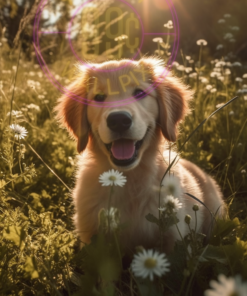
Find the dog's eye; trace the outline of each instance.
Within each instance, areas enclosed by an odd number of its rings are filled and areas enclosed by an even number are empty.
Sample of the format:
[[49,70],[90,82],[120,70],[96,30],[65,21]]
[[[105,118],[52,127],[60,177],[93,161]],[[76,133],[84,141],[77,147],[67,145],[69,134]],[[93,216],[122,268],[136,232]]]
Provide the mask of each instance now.
[[94,100],[98,102],[103,102],[105,100],[106,96],[105,94],[97,94],[96,96],[95,94]]
[[133,95],[136,99],[143,98],[147,96],[147,93],[141,89],[135,89],[134,93],[133,94]]

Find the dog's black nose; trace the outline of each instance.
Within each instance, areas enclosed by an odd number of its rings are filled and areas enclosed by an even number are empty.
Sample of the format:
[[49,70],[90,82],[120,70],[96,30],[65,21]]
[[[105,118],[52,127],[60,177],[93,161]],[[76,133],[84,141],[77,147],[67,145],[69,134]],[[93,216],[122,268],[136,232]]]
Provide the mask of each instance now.
[[132,123],[132,119],[131,115],[127,112],[125,111],[121,111],[123,112],[114,112],[110,114],[107,118],[107,125],[112,131],[121,133],[129,129]]

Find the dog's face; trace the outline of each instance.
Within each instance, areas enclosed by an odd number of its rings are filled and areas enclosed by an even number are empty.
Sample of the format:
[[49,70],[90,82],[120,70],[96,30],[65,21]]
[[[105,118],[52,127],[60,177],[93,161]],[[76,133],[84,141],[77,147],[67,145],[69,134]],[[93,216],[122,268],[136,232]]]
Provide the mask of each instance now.
[[[85,150],[89,136],[105,155],[108,159],[112,167],[123,170],[127,170],[132,169],[138,165],[142,158],[144,153],[152,145],[158,128],[166,139],[170,141],[176,141],[176,125],[183,117],[187,110],[187,101],[191,98],[191,93],[176,79],[172,77],[161,77],[164,70],[159,60],[151,58],[146,58],[136,62],[127,60],[106,62],[86,69],[81,69],[81,75],[69,86],[70,93],[63,96],[60,100],[59,105],[55,108],[58,112],[58,118],[72,133],[78,141],[77,149],[79,153]],[[81,103],[75,96],[87,99],[88,105]],[[100,103],[105,106],[99,107]]]

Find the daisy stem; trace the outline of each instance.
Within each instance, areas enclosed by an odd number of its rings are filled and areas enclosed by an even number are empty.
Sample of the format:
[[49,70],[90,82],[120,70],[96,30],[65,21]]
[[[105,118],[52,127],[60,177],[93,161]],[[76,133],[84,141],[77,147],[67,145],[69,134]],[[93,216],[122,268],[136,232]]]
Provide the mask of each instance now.
[[23,173],[21,165],[21,149],[20,138],[18,138],[19,146],[19,156],[18,158],[20,170],[21,175]]
[[182,235],[176,222],[175,225],[178,232],[182,242],[183,242],[184,246],[185,246],[188,257],[191,258],[191,257],[188,251],[186,244]]
[[[163,236],[161,226],[161,222],[159,226],[160,240],[160,251],[162,251],[163,243]],[[160,207],[161,191],[161,189],[163,185],[160,185],[159,194],[159,209]],[[160,210],[158,210],[159,212],[159,221],[161,221],[161,215]]]
[[196,234],[197,226],[197,214],[195,210],[195,232]]
[[113,192],[113,186],[112,184],[111,188],[108,200],[108,234],[110,234],[110,207],[111,199]]
[[122,258],[119,246],[119,244],[115,231],[113,231],[115,241],[117,248],[117,250],[118,254],[121,267],[122,269]]

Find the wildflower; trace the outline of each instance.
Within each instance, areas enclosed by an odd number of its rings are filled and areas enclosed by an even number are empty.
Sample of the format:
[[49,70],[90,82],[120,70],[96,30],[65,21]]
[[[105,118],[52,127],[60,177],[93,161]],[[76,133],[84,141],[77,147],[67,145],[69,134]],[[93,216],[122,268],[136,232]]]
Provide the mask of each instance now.
[[244,169],[242,170],[241,171],[242,174],[246,174],[246,170]]
[[244,100],[247,101],[247,96],[244,96]]
[[212,280],[209,283],[212,289],[204,291],[204,296],[221,296],[219,295],[229,296],[234,295],[239,296],[243,296],[247,295],[247,283],[242,283],[240,276],[235,276],[234,278],[230,277],[228,279],[225,275],[221,274],[218,277],[218,281]]
[[157,37],[153,39],[153,42],[162,43],[163,43],[163,39],[161,37]]
[[31,71],[29,73],[30,76],[35,76],[35,72]]
[[125,176],[122,175],[122,171],[121,173],[116,170],[116,171],[112,169],[113,170],[111,170],[100,175],[99,180],[100,183],[102,183],[102,186],[113,186],[113,185],[122,187],[123,186],[124,186],[127,181]]
[[162,212],[167,210],[167,211],[171,213],[172,212],[177,212],[182,206],[182,202],[181,204],[178,198],[173,198],[175,197],[171,195],[167,195],[163,200],[162,207],[158,210]]
[[12,66],[13,71],[16,71],[17,70],[17,66]]
[[98,217],[100,226],[101,226],[105,229],[108,229],[108,223],[109,225],[110,230],[116,230],[118,227],[120,221],[119,217],[120,218],[119,210],[117,208],[111,207],[110,206],[110,210],[105,210],[107,209],[103,208],[99,211]]
[[199,210],[199,206],[196,204],[192,207],[193,211],[195,211],[195,212]]
[[173,29],[173,24],[172,20],[169,20],[165,25],[164,23],[164,27],[168,28],[168,30]]
[[219,103],[221,104],[217,104],[216,107],[218,109],[222,107],[225,103]]
[[186,56],[186,60],[189,60],[187,61],[191,60],[191,57],[190,56]]
[[211,91],[212,87],[213,89],[212,84],[211,86],[210,84],[206,86],[206,90],[209,91]]
[[173,175],[171,175],[167,174],[164,179],[162,183],[162,189],[165,193],[167,195],[171,195],[175,197],[179,198],[183,195],[183,191],[181,186],[179,178]]
[[182,65],[179,65],[177,68],[178,71],[184,71],[185,69],[186,68]]
[[60,76],[56,74],[55,77],[56,80],[60,80],[62,78]]
[[243,146],[242,145],[241,141],[240,144],[239,142],[237,146],[239,147]]
[[242,82],[244,80],[242,78],[238,77],[236,77],[235,80],[237,82]]
[[118,41],[124,40],[128,38],[128,36],[123,34],[124,35],[121,35],[117,37],[113,40]]
[[189,61],[190,64],[194,63],[194,60],[192,59],[190,60]]
[[40,88],[41,85],[40,84],[38,81],[31,80],[27,80],[27,83],[28,87],[35,89],[36,87],[39,88]]
[[203,39],[201,39],[197,41],[196,44],[200,46],[206,46],[207,45],[207,41]]
[[233,116],[234,115],[234,111],[231,110],[229,113],[229,116]]
[[212,93],[218,92],[217,91],[217,89],[215,88],[213,88],[209,91]]
[[179,63],[175,61],[174,61],[172,65],[173,66],[177,68],[179,65]]
[[43,95],[38,95],[38,99],[44,99],[46,97]]
[[233,38],[229,40],[231,43],[235,43],[236,41],[237,40]]
[[231,15],[229,14],[224,14],[224,18],[231,18]]
[[215,68],[214,67],[213,72],[221,72],[221,68]]
[[226,69],[224,73],[226,75],[230,75],[231,74],[231,70],[230,69]]
[[216,63],[215,66],[217,68],[219,68],[224,67],[226,63],[224,61],[220,61]]
[[43,73],[40,71],[38,72],[37,73],[38,77],[41,78],[43,77]]
[[227,22],[223,19],[219,19],[218,22],[220,24]]
[[215,77],[220,76],[220,73],[213,71],[212,73],[211,71],[210,77],[213,78],[217,78]]
[[234,37],[232,33],[226,33],[224,37],[225,40],[230,39],[232,39]]
[[208,83],[208,79],[204,77],[200,77],[200,79],[201,83],[206,84]]
[[194,72],[190,74],[189,73],[189,77],[193,79],[197,79],[197,74],[198,73]]
[[186,73],[189,73],[193,71],[192,67],[186,67],[185,70]]
[[12,110],[12,111],[7,113],[7,116],[10,116],[10,112],[12,117],[16,117],[17,118],[22,116],[22,112],[20,111]]
[[241,67],[243,65],[239,62],[235,62],[231,64],[233,65],[231,66],[236,67]]
[[224,78],[225,79],[223,76],[219,76],[216,78],[222,82],[224,82]]
[[143,251],[139,253],[134,255],[134,258],[131,264],[131,268],[135,276],[144,278],[148,278],[149,277],[151,281],[153,280],[154,276],[154,275],[161,276],[168,272],[170,264],[166,258],[166,254],[160,254],[156,251],[152,250],[143,250]]
[[242,77],[245,79],[246,78],[247,80],[247,73],[245,73],[245,75],[244,73]]
[[233,26],[232,25],[231,30],[235,31],[239,31],[240,28],[237,26]]
[[40,111],[40,107],[38,105],[34,104],[31,104],[27,105],[28,110],[29,109],[32,109],[38,111],[39,112]]
[[12,124],[10,127],[13,131],[15,135],[15,138],[20,139],[24,139],[26,136],[28,132],[27,131],[25,128],[17,124]]
[[188,224],[189,225],[191,221],[191,219],[192,219],[190,215],[186,215],[184,220],[186,224]]

